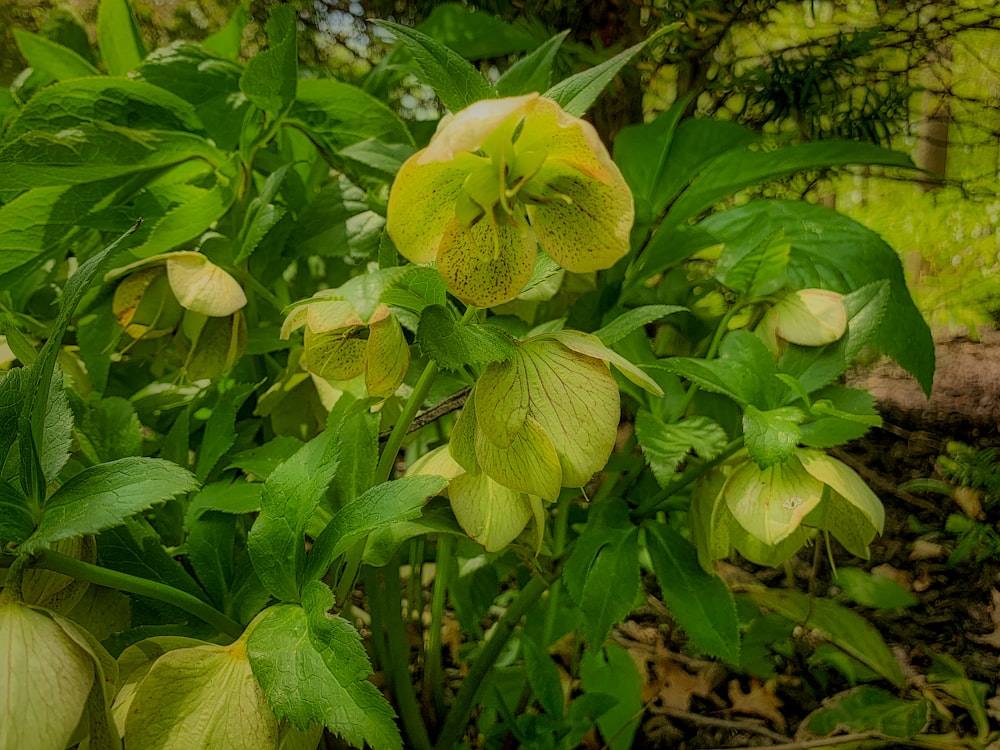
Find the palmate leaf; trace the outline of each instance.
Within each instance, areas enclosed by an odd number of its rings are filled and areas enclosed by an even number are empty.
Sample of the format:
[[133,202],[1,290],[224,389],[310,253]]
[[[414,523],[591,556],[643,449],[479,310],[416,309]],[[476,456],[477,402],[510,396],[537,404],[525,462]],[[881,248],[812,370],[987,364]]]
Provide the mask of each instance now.
[[396,750],[402,747],[392,708],[375,686],[367,680],[372,670],[357,630],[341,617],[331,617],[327,613],[334,603],[332,594],[324,584],[314,580],[302,589],[303,606],[287,604],[273,608],[256,626],[248,638],[247,652],[254,673],[276,715],[300,729],[306,729],[310,723],[323,725],[355,747],[370,746],[375,750]]
[[170,462],[155,458],[132,457],[93,466],[74,476],[57,490],[46,503],[37,529],[19,548],[28,553],[47,547],[57,540],[95,533],[119,525],[128,517],[179,494],[193,491],[198,484],[190,473]]
[[423,352],[435,360],[441,368],[458,371],[470,364],[482,364],[507,361],[515,356],[516,347],[512,338],[501,329],[488,325],[461,325],[447,309],[439,305],[425,307],[421,316],[417,334],[417,342]]
[[726,432],[716,421],[704,416],[693,416],[674,423],[665,423],[647,410],[639,409],[635,422],[636,436],[644,456],[660,486],[665,487],[674,477],[679,464],[692,451],[706,461],[712,460],[722,452],[728,440]]

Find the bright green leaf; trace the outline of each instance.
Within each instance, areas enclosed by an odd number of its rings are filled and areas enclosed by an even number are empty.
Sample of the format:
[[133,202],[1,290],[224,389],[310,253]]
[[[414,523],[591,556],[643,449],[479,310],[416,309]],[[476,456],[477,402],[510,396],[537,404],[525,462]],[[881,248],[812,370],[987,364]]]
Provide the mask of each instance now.
[[417,333],[417,342],[423,352],[436,361],[440,367],[450,370],[460,370],[468,365],[507,361],[515,356],[516,348],[514,342],[507,333],[492,325],[472,325],[460,324],[446,308],[438,305],[425,307],[422,313]]
[[534,37],[522,29],[504,21],[490,13],[455,2],[435,3],[429,15],[418,27],[419,31],[444,44],[469,61],[496,58],[526,51],[535,47],[537,43]]
[[265,27],[268,40],[268,49],[257,53],[247,64],[240,81],[240,89],[256,107],[274,115],[285,112],[295,99],[297,88],[297,15],[292,5],[275,5],[270,7],[270,14]]
[[514,63],[501,75],[495,86],[497,95],[502,97],[517,96],[546,90],[550,87],[553,64],[562,43],[569,33],[569,29],[553,37],[537,48]]
[[56,81],[61,81],[90,76],[96,76],[101,73],[89,62],[71,49],[37,34],[21,29],[13,29],[14,38],[19,50],[33,69],[43,72]]
[[681,461],[692,451],[704,460],[711,461],[720,454],[728,441],[727,433],[716,421],[704,416],[688,417],[676,423],[665,423],[647,410],[641,408],[637,413],[635,421],[636,436],[644,456],[660,486],[665,487],[673,479]]
[[917,604],[917,598],[898,582],[890,578],[872,574],[855,567],[839,567],[836,571],[836,582],[843,590],[845,595],[861,605],[881,609],[892,609],[909,607]]
[[660,320],[670,315],[687,310],[685,307],[676,305],[648,305],[629,310],[616,317],[609,323],[593,333],[607,346],[611,346],[637,329]]
[[146,56],[146,48],[128,0],[101,0],[98,6],[97,31],[98,44],[105,66],[112,76],[123,76],[133,70]]
[[592,649],[585,652],[580,663],[580,682],[585,695],[608,695],[616,698],[616,705],[596,714],[596,722],[601,731],[601,735],[610,750],[631,750],[643,713],[642,694],[643,678],[631,656],[622,646],[613,642],[602,650]]
[[800,440],[801,434],[798,426],[805,418],[803,411],[796,407],[781,407],[769,410],[761,410],[749,403],[744,409],[743,420],[743,428],[746,448],[751,457],[761,469],[783,461],[793,452]]
[[801,730],[808,736],[827,737],[846,731],[859,733],[876,732],[887,737],[905,740],[922,731],[928,723],[929,705],[926,699],[906,699],[895,696],[880,688],[869,685],[862,685],[826,700],[822,708],[815,710],[803,721]]

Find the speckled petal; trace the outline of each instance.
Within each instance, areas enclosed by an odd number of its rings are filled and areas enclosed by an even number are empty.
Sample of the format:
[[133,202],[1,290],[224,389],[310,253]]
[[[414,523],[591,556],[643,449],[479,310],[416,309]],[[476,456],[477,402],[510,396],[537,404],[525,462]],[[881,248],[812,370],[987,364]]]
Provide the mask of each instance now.
[[366,351],[365,377],[366,387],[371,396],[387,398],[394,394],[404,379],[409,363],[409,349],[401,327],[397,319],[386,310],[386,316],[375,315],[380,318],[371,323],[368,344]]
[[447,283],[449,291],[465,303],[481,307],[491,307],[509,301],[517,296],[531,278],[537,253],[537,246],[533,236],[526,226],[503,222],[496,224],[484,219],[469,229],[464,228],[454,218],[448,225],[442,236],[437,262],[438,271]]
[[361,374],[364,369],[368,340],[354,337],[358,329],[354,327],[316,333],[307,327],[304,339],[307,369],[319,376],[333,380],[347,380]]

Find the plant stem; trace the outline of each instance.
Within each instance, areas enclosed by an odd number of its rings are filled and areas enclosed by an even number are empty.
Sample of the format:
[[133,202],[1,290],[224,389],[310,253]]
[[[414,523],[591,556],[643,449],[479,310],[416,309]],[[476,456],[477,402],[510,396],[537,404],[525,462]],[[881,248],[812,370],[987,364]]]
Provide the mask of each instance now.
[[[554,521],[552,551],[553,558],[559,559],[565,550],[571,500],[563,498],[557,502]],[[544,650],[548,649],[553,637],[561,592],[561,579],[556,579],[552,584],[548,593],[546,614],[544,622],[542,648]]]
[[383,570],[385,606],[385,617],[383,621],[387,643],[387,655],[388,661],[385,668],[389,675],[397,707],[406,732],[407,742],[416,750],[433,750],[409,672],[409,654],[404,621],[402,617],[402,599],[398,565],[391,564]]
[[393,428],[385,445],[376,470],[374,484],[378,485],[386,481],[391,477],[401,445],[408,431],[409,427],[424,401],[438,373],[438,368],[435,361],[431,359],[425,367],[399,418]]
[[648,516],[656,512],[669,501],[671,497],[691,484],[738,450],[743,446],[743,437],[741,436],[729,442],[720,454],[714,460],[705,462],[685,472],[677,479],[659,492],[640,504],[639,508],[632,514],[633,518],[639,518]]
[[49,550],[44,550],[37,553],[33,559],[34,567],[53,571],[95,584],[153,598],[173,605],[195,616],[214,627],[220,632],[238,639],[245,629],[242,625],[195,596],[165,584],[95,565]]
[[431,606],[431,621],[429,626],[427,645],[424,662],[424,683],[423,690],[425,703],[434,706],[436,715],[443,716],[443,686],[441,681],[442,667],[441,660],[442,642],[441,631],[443,623],[443,616],[451,569],[452,557],[454,553],[454,540],[450,535],[444,534],[437,540],[435,575]]
[[475,708],[476,698],[484,680],[493,668],[497,659],[520,621],[550,585],[543,577],[536,575],[527,584],[497,623],[490,638],[483,645],[468,674],[460,687],[435,746],[436,750],[450,750],[458,745]]

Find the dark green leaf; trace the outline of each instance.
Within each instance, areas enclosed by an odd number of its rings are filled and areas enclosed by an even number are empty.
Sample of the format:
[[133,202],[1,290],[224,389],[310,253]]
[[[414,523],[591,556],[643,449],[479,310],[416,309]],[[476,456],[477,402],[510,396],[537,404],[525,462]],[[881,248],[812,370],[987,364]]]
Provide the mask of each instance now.
[[391,524],[416,518],[427,499],[443,490],[448,482],[442,477],[432,476],[403,477],[372,487],[339,510],[315,541],[309,555],[305,575],[306,581],[321,578],[335,559],[355,543],[373,531]]
[[230,583],[233,575],[232,560],[235,537],[235,526],[236,520],[234,516],[214,511],[202,513],[191,525],[185,546],[188,558],[197,577],[216,608],[224,611]]
[[174,165],[193,159],[203,159],[212,164],[222,164],[224,155],[204,139],[191,134],[174,131],[152,131],[136,130],[100,122],[93,122],[55,133],[31,132],[0,146],[0,165],[4,170],[8,186],[17,189],[96,181]]
[[276,467],[289,458],[304,444],[297,438],[289,436],[277,436],[257,447],[239,452],[231,456],[227,468],[237,468],[248,474],[260,479],[266,479]]
[[185,523],[189,526],[203,513],[211,510],[236,515],[256,512],[260,510],[263,484],[258,482],[249,482],[241,480],[231,481],[218,481],[206,485],[189,500]]
[[[386,527],[376,529],[368,536],[362,561],[368,565],[379,567],[386,565],[391,561],[401,545],[406,541],[415,537],[431,534],[448,534],[463,538],[467,536],[459,525],[446,500],[437,501],[433,499],[423,507],[420,517],[413,520],[396,523]],[[449,593],[454,596],[454,588]]]
[[273,114],[283,113],[295,101],[297,86],[297,19],[295,9],[290,5],[275,5],[270,7],[270,14],[265,27],[268,40],[268,49],[257,53],[247,64],[240,82],[240,89],[254,105],[260,109]]
[[550,87],[554,60],[561,45],[569,33],[568,29],[553,37],[524,57],[518,60],[508,68],[498,80],[495,87],[498,95],[502,97],[517,96],[546,90]]
[[878,609],[893,609],[914,606],[918,601],[915,596],[895,580],[882,576],[874,575],[856,567],[839,567],[836,572],[836,582],[843,590],[845,595],[859,604]]
[[722,255],[717,263],[715,275],[719,281],[749,301],[755,301],[773,294],[786,286],[786,270],[789,260],[791,245],[781,232],[767,238],[760,244],[750,249],[745,245],[739,247],[743,252],[733,253],[730,245],[724,246]]
[[423,266],[408,266],[406,274],[401,276],[382,294],[381,301],[388,305],[419,314],[430,305],[444,306],[447,301],[447,287],[437,270]]
[[27,500],[19,488],[0,480],[0,549],[4,548],[8,542],[21,543],[30,536],[35,527],[34,521]]
[[602,650],[592,649],[585,652],[580,664],[581,687],[586,695],[609,695],[617,699],[616,704],[603,711],[596,712],[596,722],[601,731],[601,735],[610,750],[630,750],[643,713],[642,696],[643,679],[629,653],[616,643],[612,643]]
[[400,118],[384,103],[358,87],[329,78],[301,79],[289,117],[300,122],[319,138],[330,151],[335,153],[346,147],[372,139],[384,143],[414,145],[410,131]]
[[359,400],[353,410],[349,410],[336,428],[340,437],[341,445],[341,462],[331,484],[331,496],[335,502],[334,507],[340,509],[354,501],[374,484],[376,469],[379,457],[378,444],[378,415],[372,412],[366,400]]
[[963,666],[954,658],[946,654],[931,652],[930,657],[933,664],[927,673],[927,681],[939,689],[956,699],[962,707],[968,710],[974,721],[980,737],[986,736],[990,731],[990,723],[987,711],[987,698],[992,690],[991,686],[985,683],[969,679]]
[[21,547],[25,553],[45,548],[58,540],[91,534],[119,525],[128,517],[179,494],[193,491],[198,485],[191,474],[170,462],[152,458],[132,457],[93,466],[74,476],[57,490],[46,503],[37,530]]
[[69,460],[72,443],[73,417],[64,385],[64,377],[61,369],[57,364],[52,373],[53,382],[48,390],[48,402],[46,408],[42,433],[45,436],[39,451],[39,465],[47,482],[52,482]]
[[627,63],[650,43],[663,34],[677,27],[671,26],[662,28],[645,40],[638,43],[598,65],[569,77],[550,87],[542,96],[557,102],[568,114],[578,117],[582,117],[604,89]]
[[146,56],[146,48],[134,16],[127,0],[101,0],[98,5],[97,31],[98,43],[105,66],[112,76],[122,76],[133,70]]
[[239,410],[248,397],[257,389],[258,384],[236,383],[224,380],[217,383],[218,397],[207,420],[204,435],[198,455],[195,473],[200,482],[206,480],[217,463],[235,443],[237,436],[235,425]]
[[525,670],[535,698],[543,709],[550,715],[557,718],[562,718],[564,710],[564,699],[559,669],[546,650],[540,646],[531,638],[521,637],[521,646],[525,661]]
[[248,550],[261,582],[278,600],[297,601],[306,563],[305,534],[306,525],[325,493],[339,462],[339,442],[332,431],[325,431],[305,445],[271,473],[264,485],[260,512],[248,536]]
[[735,602],[730,591],[720,578],[705,572],[699,564],[697,552],[691,544],[670,527],[657,522],[645,524],[647,546],[665,601],[672,615],[698,648],[733,665],[740,664],[740,637]]
[[775,232],[782,231],[792,244],[788,273],[791,284],[797,288],[824,288],[846,294],[883,279],[889,281],[889,301],[874,343],[879,350],[891,357],[912,374],[929,395],[934,370],[934,348],[929,328],[909,295],[898,256],[878,235],[847,217],[825,208],[799,201],[768,200],[753,202],[709,217],[699,225],[723,241],[756,244]]
[[479,71],[457,53],[424,33],[389,21],[381,20],[377,23],[393,33],[411,54],[422,75],[423,80],[434,89],[444,106],[455,113],[477,101],[494,97],[493,89]]
[[902,688],[907,682],[898,663],[879,633],[869,622],[853,611],[831,600],[814,598],[796,591],[757,588],[747,591],[757,603],[803,625],[817,630],[839,648],[873,669],[896,686]]
[[276,715],[303,730],[311,723],[321,724],[357,748],[368,744],[375,750],[392,750],[402,748],[392,709],[376,687],[366,679],[371,673],[371,667],[357,631],[344,618],[328,616],[327,611],[333,603],[333,597],[322,583],[312,582],[303,589],[303,602],[307,610],[297,605],[281,605],[270,610],[251,633],[247,643],[247,651],[253,671]]
[[590,576],[595,559],[603,547],[621,540],[633,530],[634,526],[629,515],[629,508],[622,500],[613,498],[594,504],[591,509],[586,527],[577,540],[563,570],[561,578],[565,583],[570,596],[579,604],[583,600],[585,586]]
[[687,311],[686,307],[675,305],[647,305],[642,307],[631,309],[616,317],[608,324],[594,333],[607,346],[611,346],[637,329],[678,312]]
[[346,177],[341,176],[325,185],[313,199],[309,201],[295,225],[289,243],[299,257],[311,256],[368,258],[374,256],[385,222],[384,218],[372,210],[367,201],[365,191],[351,183]]
[[75,434],[81,450],[92,462],[97,463],[116,460],[122,458],[141,455],[143,434],[141,424],[130,401],[119,397],[99,398],[93,397],[81,405],[81,412],[78,416]]
[[432,305],[423,310],[417,332],[417,342],[423,352],[436,361],[442,369],[459,370],[470,364],[481,364],[506,361],[515,355],[515,342],[503,330],[491,325],[462,325],[444,306]]
[[710,461],[720,454],[728,441],[727,433],[716,421],[704,416],[692,416],[675,423],[665,423],[647,410],[641,408],[637,413],[635,421],[636,436],[644,456],[660,486],[665,487],[673,479],[680,463],[692,451],[706,461]]
[[809,736],[828,737],[845,731],[858,732],[875,732],[891,738],[907,739],[922,731],[928,723],[929,704],[925,699],[905,699],[897,697],[877,687],[863,685],[824,701],[823,707],[811,713],[804,721],[801,730]]
[[603,644],[613,625],[624,619],[633,606],[639,592],[638,529],[632,531],[600,549],[588,573],[579,604],[584,617],[584,630],[591,648],[596,649]]
[[537,46],[533,36],[520,28],[505,22],[488,12],[480,11],[456,2],[434,3],[432,13],[418,26],[419,30],[447,46],[468,60],[490,59],[526,51]]
[[60,81],[89,76],[96,76],[101,73],[89,62],[73,50],[46,38],[23,29],[13,29],[13,34],[18,48],[32,68],[49,76],[52,80]]

